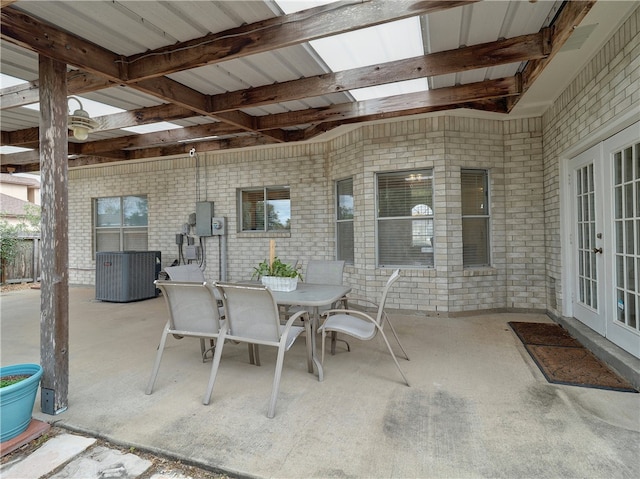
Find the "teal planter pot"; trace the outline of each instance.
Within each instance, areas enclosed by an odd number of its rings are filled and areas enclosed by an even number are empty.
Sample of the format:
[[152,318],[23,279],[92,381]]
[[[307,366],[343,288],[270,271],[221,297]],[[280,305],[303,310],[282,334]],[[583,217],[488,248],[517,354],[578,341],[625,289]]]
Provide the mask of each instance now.
[[41,366],[36,364],[19,364],[0,368],[0,377],[19,375],[31,375],[30,377],[12,385],[0,388],[0,442],[4,442],[17,436],[26,430],[30,422],[35,401],[37,391],[43,371]]

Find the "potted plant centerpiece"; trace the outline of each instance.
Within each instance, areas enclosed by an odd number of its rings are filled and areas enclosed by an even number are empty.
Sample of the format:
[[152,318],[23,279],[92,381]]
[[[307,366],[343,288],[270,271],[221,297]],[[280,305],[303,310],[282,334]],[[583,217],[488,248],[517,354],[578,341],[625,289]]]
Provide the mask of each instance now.
[[270,262],[265,259],[254,268],[254,272],[251,278],[260,278],[263,284],[274,291],[292,291],[296,289],[298,278],[301,276],[297,269],[290,265],[283,262],[276,257]]
[[0,368],[0,442],[4,442],[17,436],[26,430],[30,423],[37,391],[43,371],[42,367],[37,364],[17,364]]

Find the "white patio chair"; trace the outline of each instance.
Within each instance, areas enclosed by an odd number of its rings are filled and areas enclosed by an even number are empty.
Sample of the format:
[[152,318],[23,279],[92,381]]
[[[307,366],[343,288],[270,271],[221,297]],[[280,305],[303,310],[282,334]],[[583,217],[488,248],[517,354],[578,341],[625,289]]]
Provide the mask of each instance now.
[[200,267],[195,264],[185,264],[176,266],[166,267],[164,271],[168,274],[170,281],[195,282],[201,283],[206,281],[204,274]]
[[[329,310],[323,313],[326,318],[319,330],[322,334],[322,347],[321,362],[324,363],[325,342],[326,334],[335,332],[343,334],[365,341],[372,340],[379,334],[382,338],[407,386],[411,385],[402,370],[383,330],[385,322],[389,323],[391,329],[404,355],[405,359],[410,360],[402,345],[392,324],[384,309],[385,304],[388,293],[391,287],[400,277],[400,270],[395,270],[388,280],[383,290],[380,302],[377,306],[377,314],[375,318],[363,311],[352,309],[339,309]],[[356,301],[362,301],[363,298],[357,298]],[[349,301],[352,302],[352,297],[349,297]]]
[[252,344],[278,347],[278,352],[273,383],[272,393],[268,409],[267,417],[274,417],[285,352],[289,350],[299,335],[303,332],[305,328],[293,325],[294,321],[309,314],[305,311],[301,311],[290,317],[285,326],[281,325],[277,304],[270,290],[261,285],[246,285],[217,282],[216,286],[222,294],[226,315],[226,322],[222,326],[215,351],[209,384],[203,403],[208,404],[211,398],[220,361],[223,347],[223,340],[229,339],[234,341],[245,342]]
[[[337,261],[327,260],[309,260],[302,280],[307,283],[318,284],[324,284],[343,285],[343,272],[345,262],[341,260]],[[287,314],[292,314],[303,309],[298,306],[292,306],[287,309]],[[337,303],[329,307],[321,308],[320,312],[328,309],[332,309]]]
[[309,260],[307,264],[304,281],[308,283],[319,284],[328,284],[343,285],[343,274],[345,261],[341,260]]
[[[204,362],[207,352],[204,345],[204,339],[216,340],[219,336],[220,328],[224,321],[220,319],[219,311],[214,287],[206,283],[166,281],[155,281],[156,286],[161,290],[166,302],[169,318],[163,331],[150,378],[145,394],[151,394],[156,380],[168,335],[173,335],[177,340],[186,337],[200,337],[202,357]],[[249,348],[250,363],[255,364],[253,348]]]
[[[202,283],[206,281],[203,270],[196,264],[185,264],[176,266],[166,267],[165,271],[169,277],[169,281],[188,282],[193,282]],[[221,299],[217,290],[213,289],[218,300],[219,312],[220,317],[224,318],[224,310],[221,304]],[[210,345],[209,349],[205,350],[205,341],[202,337],[201,342],[201,348],[203,352],[203,361],[205,358],[205,352],[209,350],[213,347],[213,340],[210,340]]]
[[[322,284],[343,285],[343,276],[345,261],[343,260],[310,260],[307,265],[305,281],[308,283],[317,284]],[[320,313],[321,313],[329,309],[336,308],[341,302],[346,309],[346,297],[343,297],[341,300],[335,303],[330,307],[320,308]]]
[[[306,283],[317,284],[324,284],[343,285],[343,276],[345,261],[341,260],[309,260],[305,271],[304,280]],[[327,310],[336,308],[342,303],[343,308],[347,309],[347,299],[346,297],[333,304],[328,306],[319,308],[319,314]],[[336,341],[341,341],[345,343],[348,351],[350,351],[350,345],[346,340],[337,338],[337,333],[333,333],[331,337],[331,354],[335,354]],[[298,311],[303,309],[298,306],[293,306],[287,309],[287,316]]]

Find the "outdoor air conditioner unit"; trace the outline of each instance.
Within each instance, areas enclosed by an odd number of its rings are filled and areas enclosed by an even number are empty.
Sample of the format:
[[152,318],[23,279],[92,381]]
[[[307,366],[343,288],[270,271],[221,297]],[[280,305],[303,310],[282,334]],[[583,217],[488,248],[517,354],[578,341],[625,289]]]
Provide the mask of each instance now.
[[113,302],[130,302],[155,297],[159,294],[154,283],[161,269],[161,251],[123,251],[121,252],[100,252],[96,254],[96,279],[95,283],[97,300]]

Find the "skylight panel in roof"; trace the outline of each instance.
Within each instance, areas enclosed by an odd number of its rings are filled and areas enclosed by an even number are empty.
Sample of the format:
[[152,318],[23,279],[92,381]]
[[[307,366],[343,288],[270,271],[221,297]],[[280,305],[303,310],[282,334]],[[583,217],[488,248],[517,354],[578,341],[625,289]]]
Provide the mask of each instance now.
[[175,129],[182,128],[181,126],[172,123],[166,122],[159,122],[150,124],[131,127],[123,128],[121,129],[123,130],[139,134],[150,133]]
[[[125,112],[126,110],[79,96],[77,97],[82,104],[83,109],[93,118]],[[168,122],[158,122],[149,124],[123,128],[121,129],[132,133],[143,134],[182,128],[182,126]],[[80,106],[70,98],[69,111],[71,112]],[[35,103],[30,105],[24,105],[27,108],[39,111],[39,103]]]
[[276,2],[285,14],[288,14],[304,10],[318,6],[336,2],[338,0],[279,0]]
[[428,90],[428,83],[427,78],[422,78],[418,79],[406,81],[371,87],[353,90],[349,91],[357,101],[361,101],[378,98],[382,98],[397,95],[413,93]]
[[[418,16],[407,19],[358,30],[310,42],[311,45],[330,68],[336,72],[365,66],[381,64],[397,60],[420,56],[424,54],[420,24]],[[426,78],[404,82],[398,82],[350,91],[354,98],[359,101],[369,99],[386,97],[404,93],[408,93],[428,90],[428,84]]]
[[0,88],[7,88],[9,87],[28,83],[27,81],[20,79],[4,74],[0,73]]
[[32,149],[26,148],[7,145],[2,145],[4,146],[0,146],[0,154],[9,154],[23,152],[28,151],[32,151]]
[[[81,103],[84,110],[88,113],[91,118],[112,114],[124,112],[125,110],[79,96],[68,96],[69,102],[68,108],[71,112],[79,107],[78,103],[72,99],[72,97],[78,99]],[[39,103],[35,103],[28,105],[23,106],[33,110],[39,111]]]
[[418,16],[361,29],[346,33],[311,41],[311,45],[333,71],[339,71],[414,57],[424,55],[420,24]]
[[[419,16],[409,18],[320,39],[308,42],[332,71],[336,72],[403,59],[424,55],[422,32]],[[354,90],[349,91],[357,101],[428,90],[428,83],[426,78]],[[276,2],[286,14],[333,2],[325,0],[293,0]]]

